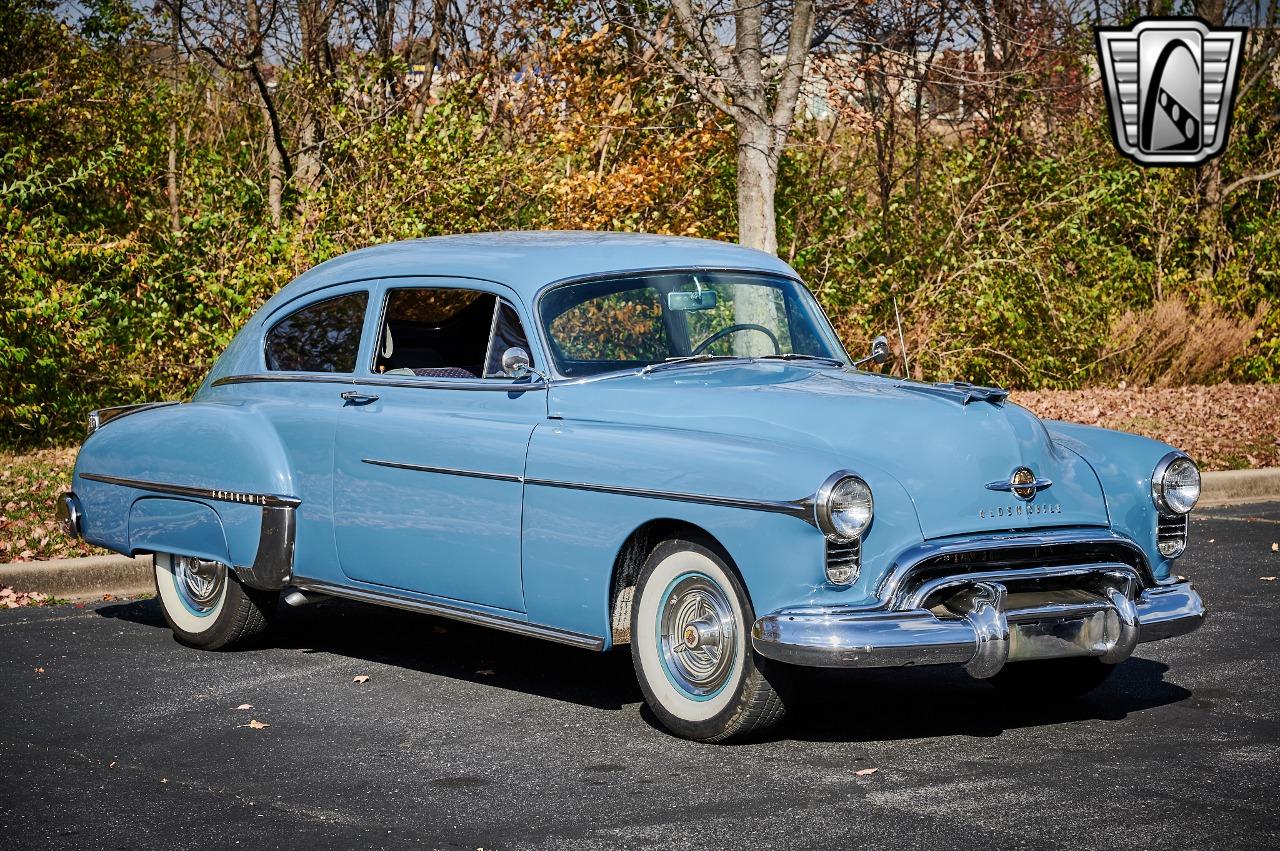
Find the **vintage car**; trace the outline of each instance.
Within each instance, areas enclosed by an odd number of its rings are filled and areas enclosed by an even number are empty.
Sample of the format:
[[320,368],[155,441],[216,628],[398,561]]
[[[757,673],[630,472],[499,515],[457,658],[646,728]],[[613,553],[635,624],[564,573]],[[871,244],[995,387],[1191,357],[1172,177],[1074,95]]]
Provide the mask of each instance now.
[[190,401],[96,410],[59,513],[68,531],[121,554],[153,553],[158,601],[178,641],[198,648],[226,648],[262,634],[278,605],[338,597],[432,614],[601,652],[627,642],[644,696],[657,718],[677,735],[714,742],[761,731],[781,718],[794,668],[959,664],[973,676],[1036,699],[1076,696],[1098,684],[1141,643],[1188,633],[1204,619],[1201,598],[1175,570],[1201,486],[1198,468],[1184,453],[1140,436],[1038,419],[998,388],[907,380],[858,367],[885,360],[884,340],[854,363],[797,273],[774,256],[718,242],[648,235],[533,232],[442,237],[370,247],[319,265],[280,290],[241,330]]

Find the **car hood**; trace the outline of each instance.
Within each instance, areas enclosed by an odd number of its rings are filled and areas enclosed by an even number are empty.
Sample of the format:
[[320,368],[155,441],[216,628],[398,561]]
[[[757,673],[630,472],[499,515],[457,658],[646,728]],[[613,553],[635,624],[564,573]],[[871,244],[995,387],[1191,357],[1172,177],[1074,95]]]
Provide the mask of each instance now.
[[[828,451],[833,465],[854,470],[873,468],[895,478],[914,503],[922,534],[927,537],[1043,526],[1109,525],[1104,493],[1093,470],[1080,456],[1053,441],[1037,416],[997,396],[989,401],[983,393],[815,365],[757,361],[672,366],[646,374],[628,373],[553,385],[549,402],[551,414],[565,419],[691,430],[769,440],[805,451]],[[1010,492],[986,487],[990,483],[1007,483],[1015,469],[1026,466],[1040,479],[1052,482],[1027,503]],[[817,482],[795,483],[811,494]],[[794,498],[801,493],[781,493],[777,498]]]

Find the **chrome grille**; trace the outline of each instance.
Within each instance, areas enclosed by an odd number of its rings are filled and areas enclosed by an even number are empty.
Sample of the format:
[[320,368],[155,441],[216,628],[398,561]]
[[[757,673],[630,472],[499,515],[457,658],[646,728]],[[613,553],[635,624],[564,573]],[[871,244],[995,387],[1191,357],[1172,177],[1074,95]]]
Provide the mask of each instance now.
[[861,542],[860,538],[848,543],[840,543],[827,540],[826,545],[826,572],[829,582],[840,585],[848,585],[856,581],[860,571],[861,547]]
[[1157,525],[1157,547],[1161,554],[1168,558],[1176,558],[1185,550],[1188,534],[1188,515],[1171,515],[1159,514]]

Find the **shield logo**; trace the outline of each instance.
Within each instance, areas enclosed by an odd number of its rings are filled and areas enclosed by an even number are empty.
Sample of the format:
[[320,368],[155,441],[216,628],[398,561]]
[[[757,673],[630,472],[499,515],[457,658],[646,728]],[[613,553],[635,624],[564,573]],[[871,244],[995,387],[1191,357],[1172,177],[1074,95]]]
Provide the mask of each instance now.
[[1095,27],[1097,49],[1116,148],[1125,156],[1143,165],[1198,166],[1224,152],[1241,68],[1240,62],[1246,27],[1212,28],[1199,18],[1143,18],[1130,27]]

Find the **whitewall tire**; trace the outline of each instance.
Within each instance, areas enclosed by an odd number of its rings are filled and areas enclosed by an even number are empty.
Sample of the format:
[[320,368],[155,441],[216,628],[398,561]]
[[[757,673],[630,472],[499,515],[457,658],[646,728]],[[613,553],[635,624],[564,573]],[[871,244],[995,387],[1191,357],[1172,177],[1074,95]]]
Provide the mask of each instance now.
[[278,594],[244,587],[226,565],[179,555],[158,553],[153,556],[157,596],[166,621],[179,641],[190,646],[206,649],[224,649],[247,643],[259,637],[266,631],[276,606]]
[[721,741],[760,732],[780,720],[786,711],[775,685],[781,672],[755,653],[749,640],[754,614],[744,588],[727,558],[711,541],[672,539],[659,544],[650,555],[637,581],[636,599],[631,610],[631,646],[634,666],[648,705],[664,726],[680,736],[705,741]]

